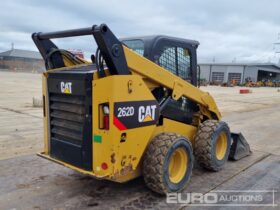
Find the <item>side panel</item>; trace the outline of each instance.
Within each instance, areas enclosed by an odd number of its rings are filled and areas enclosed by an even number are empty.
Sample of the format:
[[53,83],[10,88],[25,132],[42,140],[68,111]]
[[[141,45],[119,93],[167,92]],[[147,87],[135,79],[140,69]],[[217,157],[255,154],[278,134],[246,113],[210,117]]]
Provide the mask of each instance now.
[[[137,168],[148,143],[156,127],[157,114],[151,117],[155,120],[152,120],[148,117],[147,118],[153,123],[143,122],[143,126],[138,120],[138,113],[142,114],[145,112],[147,117],[153,111],[147,111],[149,106],[157,105],[155,99],[141,78],[136,75],[131,75],[117,76],[116,75],[93,81],[93,93],[95,97],[93,97],[93,167],[94,173],[98,176],[102,176],[107,175],[109,179],[117,181],[125,181],[135,177],[139,172],[139,168]],[[117,126],[114,120],[114,110],[116,110],[116,115],[118,115],[118,108],[134,107],[134,111],[133,116],[128,116],[127,121],[130,118],[138,121],[137,125],[130,124],[124,119],[119,119],[124,125],[128,125],[125,128]],[[110,120],[109,130],[100,129],[98,121],[99,119],[99,104],[109,103],[109,122]],[[104,170],[102,166],[105,162],[108,166],[108,168]],[[146,107],[139,111],[140,106]],[[156,108],[154,113],[158,112],[158,108]]]

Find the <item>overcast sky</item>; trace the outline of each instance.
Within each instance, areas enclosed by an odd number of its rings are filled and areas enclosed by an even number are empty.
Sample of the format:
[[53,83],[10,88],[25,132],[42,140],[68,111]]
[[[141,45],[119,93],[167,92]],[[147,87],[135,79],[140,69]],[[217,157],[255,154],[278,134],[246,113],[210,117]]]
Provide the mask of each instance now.
[[[106,23],[118,37],[158,34],[162,34],[197,40],[200,44],[198,51],[199,62],[211,62],[215,56],[216,62],[250,62],[277,62],[280,54],[276,55],[273,43],[277,41],[280,31],[280,0],[167,0],[152,0],[148,1],[142,0],[118,0],[108,1],[86,0],[82,1],[76,0],[50,0],[46,1],[38,0],[11,0],[1,1],[0,24],[0,52],[10,49],[13,41],[15,48],[36,50],[30,37],[33,32],[43,32],[84,27],[88,27],[94,24]],[[81,49],[87,52],[94,52],[93,37],[83,38],[76,37],[75,39],[58,40],[57,44],[67,49]]]

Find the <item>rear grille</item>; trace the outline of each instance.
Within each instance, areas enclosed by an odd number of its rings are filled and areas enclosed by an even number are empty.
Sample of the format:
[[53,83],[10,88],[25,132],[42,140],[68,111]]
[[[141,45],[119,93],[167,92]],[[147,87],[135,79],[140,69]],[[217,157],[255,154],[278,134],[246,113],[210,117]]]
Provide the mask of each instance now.
[[[49,127],[48,131],[49,137],[49,148],[50,156],[55,159],[83,169],[91,171],[92,169],[92,81],[95,67],[91,65],[85,66],[70,67],[72,68],[53,71],[49,71],[47,80],[48,96],[48,113]],[[63,93],[61,88],[63,84],[70,85],[69,92],[72,94],[67,94]]]
[[85,100],[84,96],[67,95],[63,94],[51,93],[50,96],[50,124],[51,138],[58,140],[66,141],[70,143],[81,145],[83,136],[83,131],[85,116]]

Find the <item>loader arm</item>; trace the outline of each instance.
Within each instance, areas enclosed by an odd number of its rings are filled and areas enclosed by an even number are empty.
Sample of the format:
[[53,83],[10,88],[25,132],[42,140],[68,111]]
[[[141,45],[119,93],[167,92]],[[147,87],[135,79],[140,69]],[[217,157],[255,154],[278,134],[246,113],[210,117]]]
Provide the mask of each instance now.
[[212,96],[208,93],[203,91],[177,76],[171,73],[165,69],[145,58],[139,55],[125,46],[123,46],[124,50],[125,56],[128,66],[132,73],[140,75],[145,78],[151,82],[156,86],[163,86],[171,90],[172,90],[172,99],[177,100],[183,96],[188,98],[202,106],[201,109],[207,112],[207,110],[211,112],[214,116],[210,114],[209,118],[215,118],[220,120],[221,116],[217,106]]
[[[94,25],[90,28],[87,28],[71,30],[46,33],[34,33],[32,36],[33,40],[45,61],[49,59],[49,55],[58,50],[57,46],[49,39],[56,38],[61,38],[77,36],[93,35],[97,44],[98,48],[96,55],[100,53],[106,64],[111,75],[121,75],[136,74],[142,76],[145,80],[150,82],[155,87],[162,86],[172,91],[172,99],[177,100],[183,96],[193,101],[199,105],[201,114],[205,116],[209,119],[214,119],[221,120],[221,115],[213,98],[209,93],[203,91],[177,76],[144,57],[139,55],[122,44],[111,31],[107,25],[102,24],[99,26]],[[54,64],[53,68],[57,68],[66,66],[68,65],[63,64],[63,57],[58,53],[54,55]],[[104,68],[98,67],[103,64],[103,63],[99,55],[96,59],[97,70],[99,77],[105,77]],[[47,70],[52,69],[46,65]]]

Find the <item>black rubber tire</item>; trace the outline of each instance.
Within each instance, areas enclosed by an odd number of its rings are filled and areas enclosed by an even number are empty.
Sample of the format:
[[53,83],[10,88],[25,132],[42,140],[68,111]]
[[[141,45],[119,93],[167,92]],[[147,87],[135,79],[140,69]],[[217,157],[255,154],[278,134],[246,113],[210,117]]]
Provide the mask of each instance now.
[[[202,167],[211,171],[217,171],[221,170],[228,159],[230,148],[231,143],[230,130],[226,122],[214,120],[207,120],[202,123],[198,126],[198,131],[195,137],[194,148],[194,155],[196,160],[199,164]],[[227,147],[224,158],[220,160],[217,159],[216,154],[216,142],[221,132],[225,132],[227,139]]]
[[[171,192],[176,192],[180,191],[185,188],[186,185],[190,179],[192,171],[194,158],[191,144],[188,139],[175,133],[161,133],[152,140],[145,153],[143,161],[142,170],[144,180],[148,188],[152,189],[151,190],[160,194],[165,194]],[[170,181],[168,168],[170,159],[172,155],[175,150],[182,147],[184,148],[188,156],[188,166],[185,174],[183,178],[178,183],[174,183]]]

